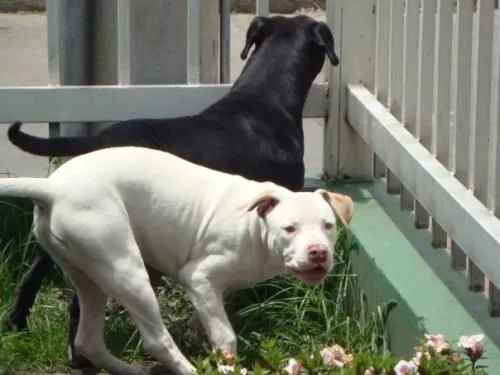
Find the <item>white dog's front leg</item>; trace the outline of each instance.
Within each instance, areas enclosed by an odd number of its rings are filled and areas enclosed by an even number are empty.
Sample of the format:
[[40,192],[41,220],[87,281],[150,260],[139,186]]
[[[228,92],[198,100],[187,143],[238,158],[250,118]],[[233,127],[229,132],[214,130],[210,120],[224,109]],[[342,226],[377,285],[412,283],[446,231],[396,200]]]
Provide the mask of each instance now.
[[191,262],[186,265],[180,272],[179,277],[186,287],[194,308],[201,322],[214,349],[228,350],[235,355],[237,350],[236,336],[227,316],[223,303],[223,290],[212,282],[210,276],[214,270],[214,256],[201,261]]

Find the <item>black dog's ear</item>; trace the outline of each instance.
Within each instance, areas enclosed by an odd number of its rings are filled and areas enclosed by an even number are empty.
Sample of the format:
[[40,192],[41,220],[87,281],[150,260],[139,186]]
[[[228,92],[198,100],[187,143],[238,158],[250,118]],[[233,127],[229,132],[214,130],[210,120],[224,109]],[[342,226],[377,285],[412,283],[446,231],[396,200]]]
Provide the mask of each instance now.
[[314,25],[313,38],[314,42],[318,45],[323,48],[325,52],[333,66],[337,66],[339,63],[339,59],[335,52],[334,47],[334,41],[333,36],[328,26],[323,22],[318,22]]
[[270,33],[268,25],[270,20],[266,17],[256,16],[252,21],[247,31],[246,38],[246,43],[240,55],[241,59],[244,60],[247,58],[249,51],[253,44],[259,45]]

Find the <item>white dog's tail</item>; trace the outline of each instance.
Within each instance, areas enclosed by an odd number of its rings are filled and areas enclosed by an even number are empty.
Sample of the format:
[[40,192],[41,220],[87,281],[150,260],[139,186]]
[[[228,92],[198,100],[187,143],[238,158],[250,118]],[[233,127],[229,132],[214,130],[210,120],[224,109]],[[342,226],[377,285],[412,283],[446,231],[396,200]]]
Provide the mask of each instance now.
[[0,178],[0,197],[17,197],[31,199],[35,201],[35,203],[49,205],[52,201],[53,195],[50,188],[50,181],[46,178]]

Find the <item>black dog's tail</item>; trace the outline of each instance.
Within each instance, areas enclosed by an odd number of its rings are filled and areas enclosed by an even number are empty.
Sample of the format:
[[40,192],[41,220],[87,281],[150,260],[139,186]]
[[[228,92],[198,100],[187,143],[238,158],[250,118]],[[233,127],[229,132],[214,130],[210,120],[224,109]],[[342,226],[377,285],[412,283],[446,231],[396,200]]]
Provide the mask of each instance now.
[[41,156],[51,156],[55,157],[74,156],[80,155],[98,149],[100,143],[98,137],[94,136],[72,137],[41,138],[20,131],[21,122],[15,122],[8,128],[8,137],[10,142],[24,151],[33,154]]

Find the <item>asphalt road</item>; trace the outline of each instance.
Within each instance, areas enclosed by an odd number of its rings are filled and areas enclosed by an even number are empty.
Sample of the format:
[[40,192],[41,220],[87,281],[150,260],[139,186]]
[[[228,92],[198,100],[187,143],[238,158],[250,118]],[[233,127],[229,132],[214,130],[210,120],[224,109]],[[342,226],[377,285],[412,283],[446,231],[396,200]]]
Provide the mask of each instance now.
[[[46,85],[48,81],[46,29],[45,15],[12,15],[0,14],[0,86]],[[6,127],[2,126],[2,133],[0,137],[0,173],[8,172],[21,176],[45,176],[47,172],[47,159],[27,154],[12,146],[5,135]],[[48,126],[44,124],[32,124],[29,128],[31,133],[46,137],[48,133]]]
[[[48,81],[47,49],[46,32],[46,19],[44,14],[0,14],[0,86],[46,85]],[[47,159],[25,153],[10,144],[5,133],[6,127],[2,125],[2,134],[0,134],[0,173],[7,172],[19,176],[28,176],[39,177],[47,175]],[[305,133],[306,150],[305,161],[308,175],[316,175],[320,173],[322,168],[322,135],[323,129],[322,120],[308,119],[304,123]],[[245,14],[232,14],[231,19],[231,79],[234,80],[240,73],[244,62],[238,57],[243,47],[246,30],[253,16]],[[29,124],[23,128],[34,135],[48,137],[48,124]],[[324,14],[319,13],[312,15],[318,18],[324,19]],[[322,79],[322,74],[318,79]]]

